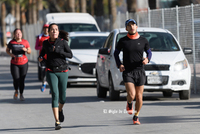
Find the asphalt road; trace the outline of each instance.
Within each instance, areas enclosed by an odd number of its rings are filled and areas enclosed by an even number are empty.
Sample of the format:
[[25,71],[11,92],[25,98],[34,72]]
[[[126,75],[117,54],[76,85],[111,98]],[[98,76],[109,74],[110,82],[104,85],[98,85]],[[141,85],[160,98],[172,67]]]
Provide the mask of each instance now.
[[54,130],[54,120],[51,108],[51,97],[49,94],[49,87],[43,94],[40,90],[41,83],[37,78],[37,64],[33,62],[29,62],[29,68],[26,80],[25,90],[24,93],[25,101],[13,100],[14,89],[12,83],[12,77],[10,73],[10,57],[0,56],[0,133],[7,134],[49,134],[53,133],[62,134],[116,134],[160,134],[200,134],[200,95],[196,95],[192,94],[190,100],[179,100],[178,94],[175,93],[171,98],[164,98],[161,93],[144,93],[144,103],[139,116],[140,118],[141,125],[132,125],[132,116],[128,115],[125,110],[126,104],[126,93],[121,94],[121,98],[120,101],[109,101],[109,98],[101,99],[96,97],[96,87],[91,84],[86,85],[81,84],[72,86],[67,89],[67,95],[66,103],[63,110],[64,110],[65,120],[61,125],[62,129],[58,131]]

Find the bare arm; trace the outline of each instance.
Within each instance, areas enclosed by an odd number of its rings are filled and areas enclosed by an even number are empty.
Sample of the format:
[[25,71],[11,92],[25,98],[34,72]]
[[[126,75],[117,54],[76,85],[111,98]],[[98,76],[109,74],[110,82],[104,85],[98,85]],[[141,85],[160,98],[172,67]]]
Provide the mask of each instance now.
[[22,50],[26,52],[28,53],[26,54],[30,54],[31,52],[31,48],[29,47],[27,48],[23,47]]
[[12,57],[15,57],[15,55],[11,53],[10,54],[10,50],[7,46],[6,51],[6,53]]

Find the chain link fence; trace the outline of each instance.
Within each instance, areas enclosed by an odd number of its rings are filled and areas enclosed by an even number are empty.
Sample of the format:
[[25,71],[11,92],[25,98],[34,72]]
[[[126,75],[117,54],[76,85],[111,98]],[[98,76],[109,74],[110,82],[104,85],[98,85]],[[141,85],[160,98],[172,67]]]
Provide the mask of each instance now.
[[28,40],[28,41],[30,45],[31,50],[31,54],[30,55],[28,54],[27,56],[30,61],[37,61],[38,55],[39,55],[39,51],[37,50],[35,50],[36,37],[41,33],[42,28],[43,24],[38,21],[36,24],[30,24],[32,25],[25,24],[27,25],[22,26],[23,38],[27,40]]

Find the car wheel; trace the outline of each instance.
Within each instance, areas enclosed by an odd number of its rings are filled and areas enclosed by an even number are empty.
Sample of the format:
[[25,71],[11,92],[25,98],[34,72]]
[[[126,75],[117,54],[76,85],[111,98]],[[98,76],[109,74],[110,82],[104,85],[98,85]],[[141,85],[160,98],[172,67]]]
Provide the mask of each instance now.
[[97,80],[97,97],[100,98],[106,98],[107,94],[107,89],[101,86],[100,85],[98,79]]
[[163,96],[166,97],[172,97],[173,93],[174,92],[168,91],[163,91]]
[[41,69],[38,63],[38,80],[42,81],[40,80],[42,80],[41,75]]
[[116,91],[114,90],[113,81],[111,77],[109,79],[109,96],[111,101],[114,101],[119,100],[120,96],[120,92],[118,91]]
[[190,90],[182,90],[184,91],[179,91],[179,98],[182,100],[186,100],[190,99]]
[[70,87],[71,85],[72,84],[68,82],[67,85],[67,87]]

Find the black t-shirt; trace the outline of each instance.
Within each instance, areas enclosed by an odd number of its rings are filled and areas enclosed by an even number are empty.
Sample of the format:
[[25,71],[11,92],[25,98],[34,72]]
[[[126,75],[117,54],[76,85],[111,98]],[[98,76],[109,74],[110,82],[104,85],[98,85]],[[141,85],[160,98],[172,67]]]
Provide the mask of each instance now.
[[123,51],[123,64],[125,68],[126,71],[128,71],[141,69],[145,68],[144,67],[143,63],[142,65],[143,57],[144,50],[147,54],[147,50],[149,50],[149,44],[146,38],[145,38],[141,36],[137,39],[131,39],[126,36],[122,38],[121,38],[118,43],[116,47],[117,50],[122,51]]

